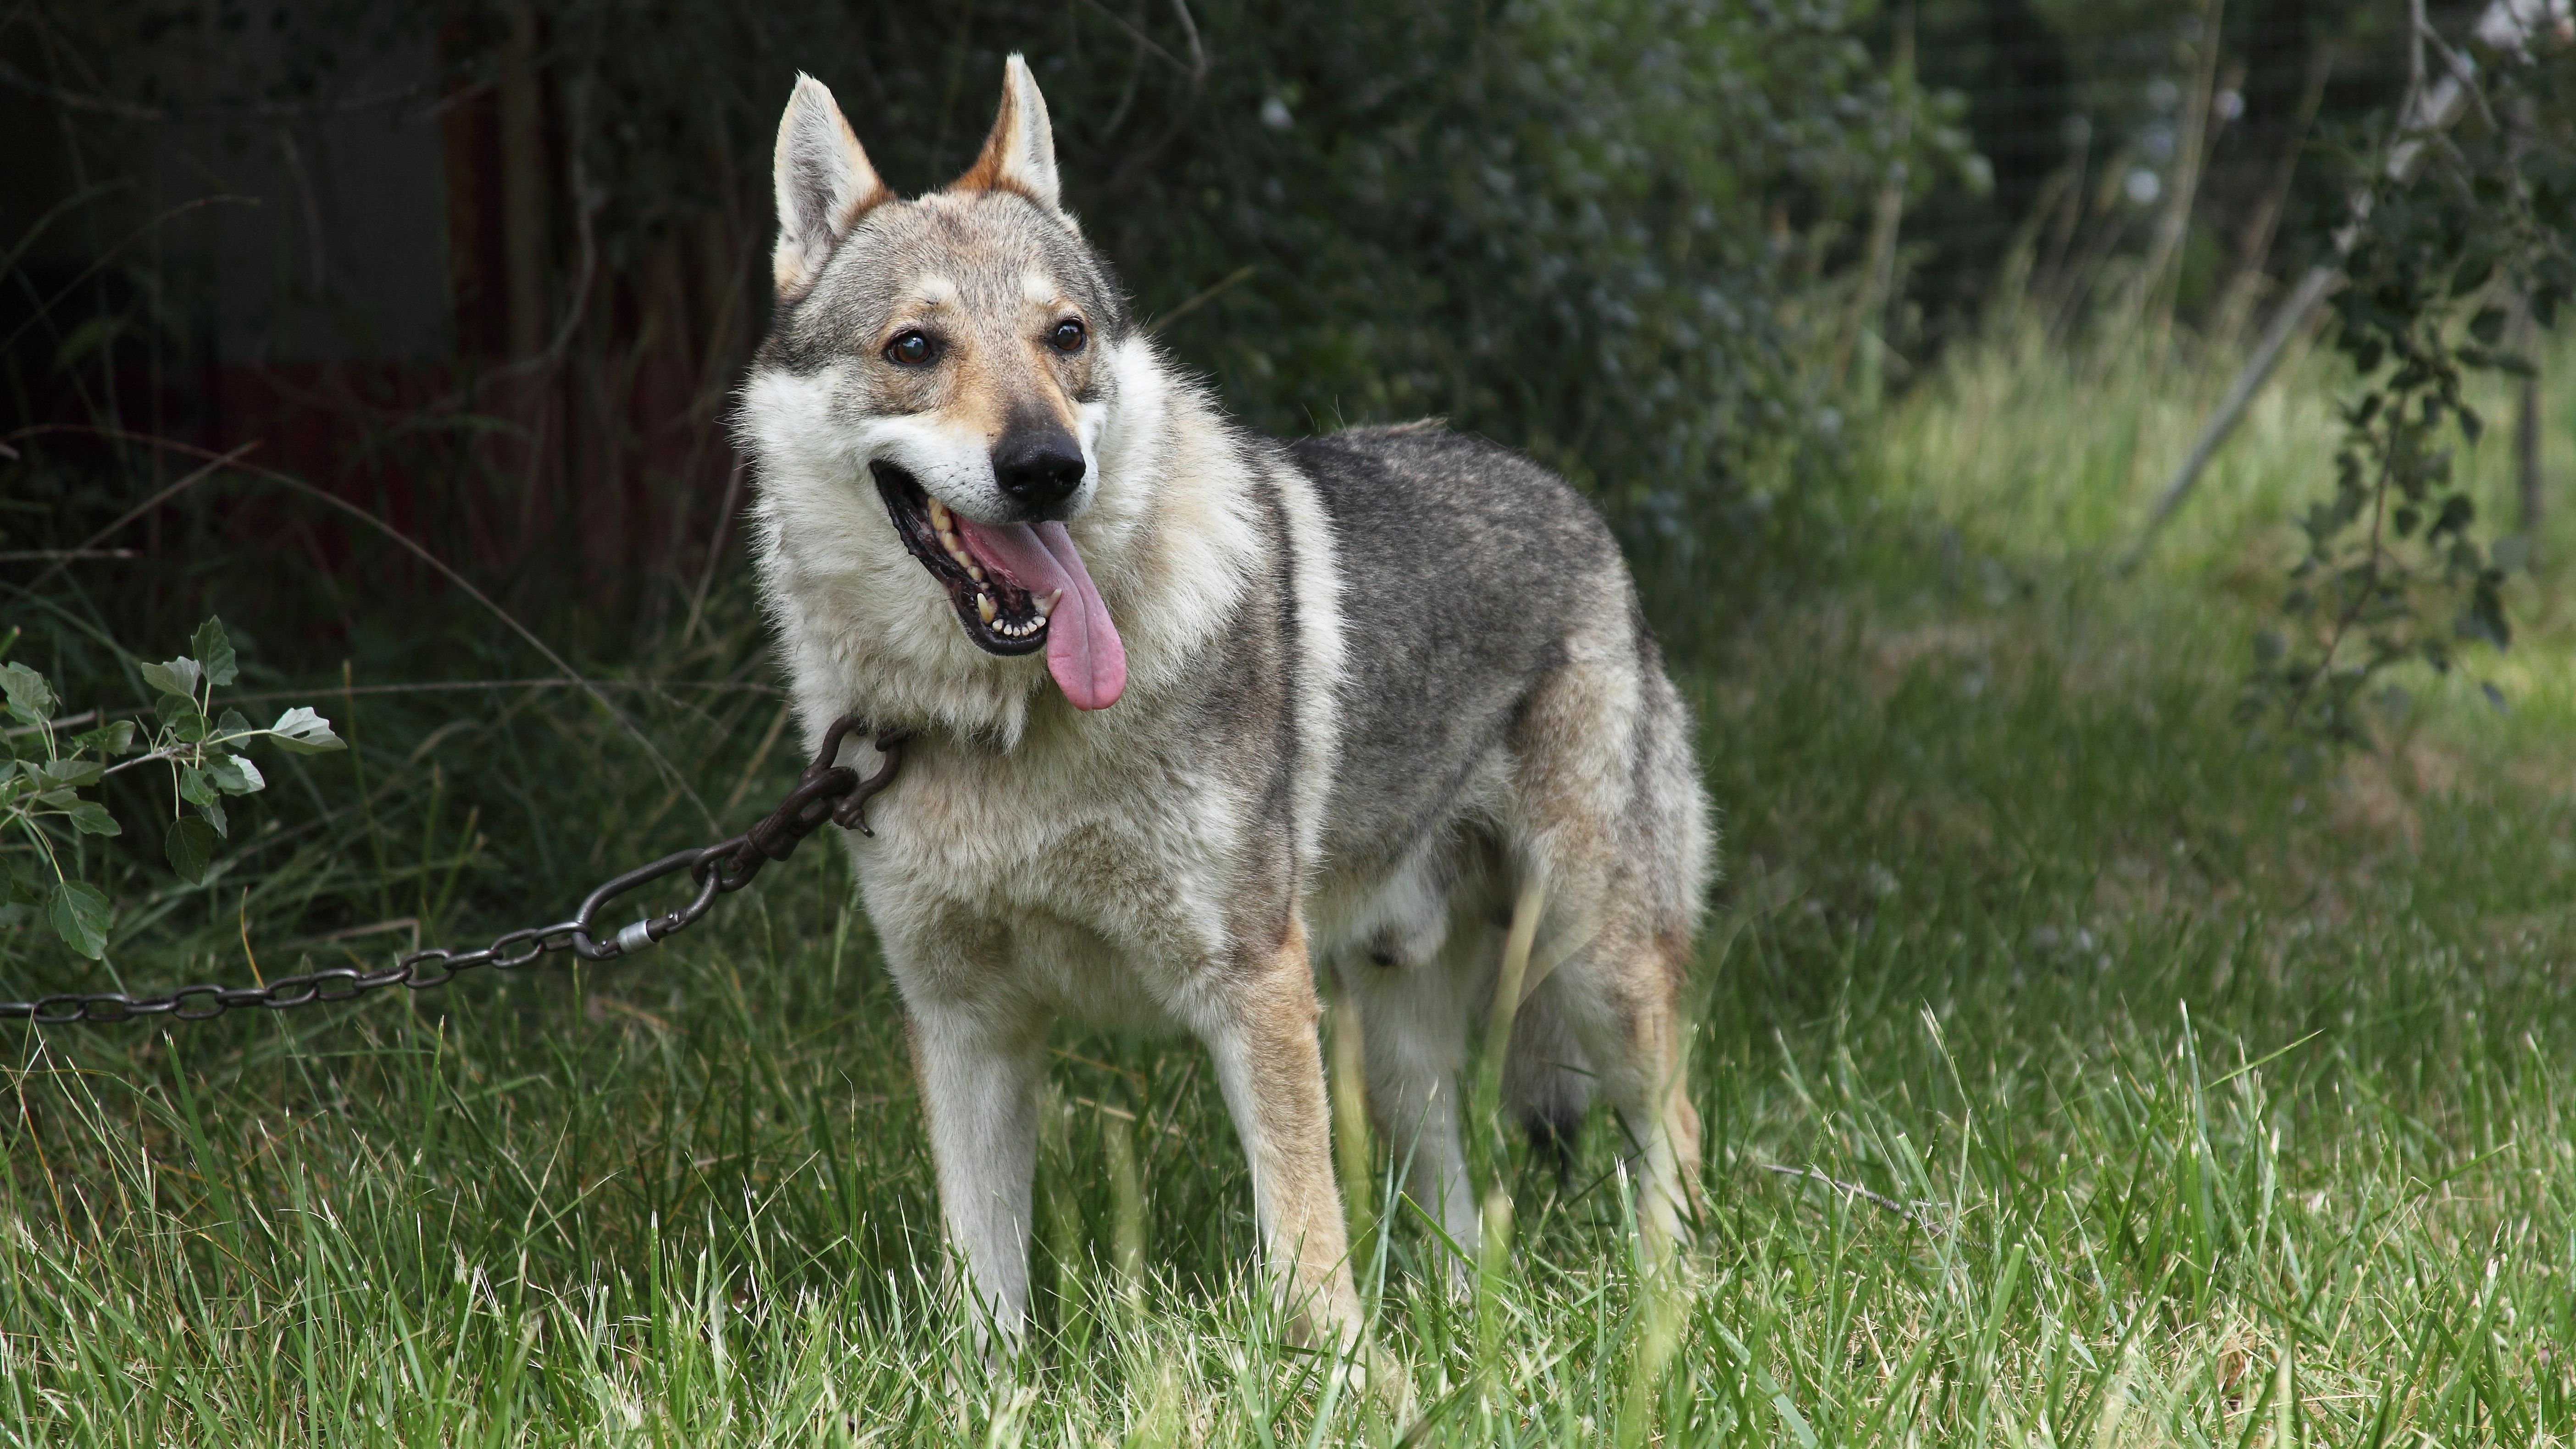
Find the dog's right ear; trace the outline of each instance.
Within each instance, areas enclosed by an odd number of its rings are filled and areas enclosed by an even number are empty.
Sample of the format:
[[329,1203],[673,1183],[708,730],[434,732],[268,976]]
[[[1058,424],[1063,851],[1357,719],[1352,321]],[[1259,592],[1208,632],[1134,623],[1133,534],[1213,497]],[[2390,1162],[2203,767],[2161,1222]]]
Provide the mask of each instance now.
[[827,87],[801,72],[780,124],[773,157],[779,235],[773,254],[773,271],[780,300],[792,301],[811,289],[831,253],[869,209],[896,198],[878,176]]

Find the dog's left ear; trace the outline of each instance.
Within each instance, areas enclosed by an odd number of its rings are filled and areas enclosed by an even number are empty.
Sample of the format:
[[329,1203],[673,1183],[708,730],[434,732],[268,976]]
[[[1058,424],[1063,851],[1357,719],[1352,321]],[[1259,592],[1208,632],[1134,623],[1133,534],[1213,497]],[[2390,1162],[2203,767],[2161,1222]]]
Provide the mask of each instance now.
[[977,160],[949,189],[957,191],[1007,190],[1017,192],[1049,211],[1061,213],[1060,189],[1051,126],[1043,97],[1023,56],[1015,52],[1008,57],[1000,107],[995,124]]

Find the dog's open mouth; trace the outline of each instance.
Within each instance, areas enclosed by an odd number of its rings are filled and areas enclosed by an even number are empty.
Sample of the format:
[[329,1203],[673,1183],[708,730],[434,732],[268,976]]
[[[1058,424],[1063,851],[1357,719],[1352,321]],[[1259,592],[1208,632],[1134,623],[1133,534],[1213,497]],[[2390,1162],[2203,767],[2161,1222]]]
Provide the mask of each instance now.
[[1045,646],[1050,612],[1061,605],[1061,596],[1042,599],[998,571],[987,569],[970,555],[957,528],[958,520],[927,494],[907,471],[881,460],[869,466],[897,531],[907,548],[946,589],[970,640],[989,652],[1007,656],[1025,655]]
[[979,525],[952,513],[903,468],[879,459],[868,465],[899,538],[947,592],[968,639],[989,653],[1011,657],[1046,649],[1049,672],[1072,703],[1084,710],[1104,709],[1117,700],[1126,682],[1123,643],[1063,523]]

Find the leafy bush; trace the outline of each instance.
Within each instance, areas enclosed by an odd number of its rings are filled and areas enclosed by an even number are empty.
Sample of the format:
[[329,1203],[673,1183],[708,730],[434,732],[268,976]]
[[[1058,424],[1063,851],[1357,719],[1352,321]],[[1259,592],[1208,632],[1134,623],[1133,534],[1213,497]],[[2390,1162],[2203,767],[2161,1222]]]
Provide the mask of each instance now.
[[[2241,707],[2247,718],[2272,717],[2294,736],[2340,747],[2369,743],[2368,688],[2394,667],[2414,661],[2447,672],[2464,643],[2506,647],[2512,636],[2500,593],[2509,567],[2527,560],[2529,539],[2511,539],[2491,551],[2478,541],[2476,504],[2454,463],[2450,437],[2475,447],[2486,425],[2462,391],[2467,374],[2482,368],[2527,377],[2533,370],[2506,332],[2516,312],[2547,329],[2576,292],[2576,47],[2548,37],[2528,56],[2491,56],[2472,112],[2455,135],[2390,127],[2376,144],[2356,148],[2353,169],[2367,184],[2353,211],[2349,283],[2335,298],[2335,341],[2362,381],[2345,410],[2346,438],[2334,457],[2334,490],[2298,518],[2307,543],[2280,608],[2279,626],[2262,631]],[[2387,160],[2395,146],[2421,147],[2422,167],[2411,175]]]
[[219,619],[209,618],[194,632],[193,653],[158,663],[136,661],[137,672],[160,696],[152,711],[158,726],[144,731],[133,718],[106,718],[94,709],[83,719],[101,722],[69,738],[53,715],[58,699],[49,679],[21,662],[0,663],[0,690],[18,727],[5,732],[6,755],[0,755],[0,962],[19,955],[18,931],[41,914],[65,946],[95,961],[105,955],[115,915],[108,894],[85,876],[84,837],[121,837],[124,827],[102,804],[79,793],[112,775],[151,764],[166,767],[174,794],[163,836],[170,868],[190,884],[204,880],[219,839],[231,833],[223,799],[262,792],[267,780],[245,751],[256,740],[293,754],[323,753],[344,748],[328,722],[309,707],[290,708],[267,728],[256,728],[234,708],[214,716],[214,691],[238,678],[236,652]]

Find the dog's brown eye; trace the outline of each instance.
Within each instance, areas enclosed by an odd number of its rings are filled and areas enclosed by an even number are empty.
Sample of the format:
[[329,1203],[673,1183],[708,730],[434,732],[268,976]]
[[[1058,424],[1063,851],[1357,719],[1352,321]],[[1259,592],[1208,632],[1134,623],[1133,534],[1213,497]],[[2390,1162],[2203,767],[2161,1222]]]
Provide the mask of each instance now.
[[899,335],[886,346],[884,354],[888,361],[899,366],[920,366],[932,360],[940,349],[924,332],[908,331]]
[[1074,319],[1067,319],[1058,323],[1049,336],[1051,343],[1060,353],[1071,354],[1077,352],[1083,347],[1087,334],[1082,322]]

